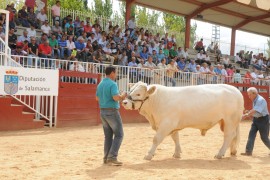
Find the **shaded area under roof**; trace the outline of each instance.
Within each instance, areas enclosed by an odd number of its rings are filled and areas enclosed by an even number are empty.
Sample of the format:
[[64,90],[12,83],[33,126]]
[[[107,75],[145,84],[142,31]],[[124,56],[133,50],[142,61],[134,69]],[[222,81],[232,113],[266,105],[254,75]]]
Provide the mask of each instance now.
[[[258,8],[256,4],[256,0],[251,0],[251,4],[247,5],[239,2],[236,0],[128,0],[133,2],[138,5],[161,11],[171,13],[182,16],[191,18],[196,20],[203,21],[235,29],[266,36],[270,36],[270,11]],[[196,15],[201,15],[201,18]]]

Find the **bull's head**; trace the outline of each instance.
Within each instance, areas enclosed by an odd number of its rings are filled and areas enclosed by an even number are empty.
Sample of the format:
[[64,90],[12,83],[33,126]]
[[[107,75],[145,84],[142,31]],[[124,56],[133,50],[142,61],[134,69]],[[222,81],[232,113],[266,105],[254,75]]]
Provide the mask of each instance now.
[[127,97],[122,103],[122,104],[125,109],[134,110],[140,110],[140,109],[145,101],[147,100],[149,96],[155,92],[156,88],[156,86],[147,86],[147,84],[140,81],[140,82],[133,84],[130,86],[130,90]]

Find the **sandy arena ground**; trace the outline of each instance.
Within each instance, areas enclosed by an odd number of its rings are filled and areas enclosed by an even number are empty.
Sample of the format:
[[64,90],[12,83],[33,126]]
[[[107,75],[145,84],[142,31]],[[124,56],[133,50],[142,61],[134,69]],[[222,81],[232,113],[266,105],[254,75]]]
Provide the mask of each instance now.
[[[0,132],[0,174],[1,180],[8,179],[46,179],[50,180],[61,179],[65,180],[84,179],[156,179],[219,179],[268,179],[270,175],[270,159],[269,152],[260,139],[258,134],[256,141],[253,157],[246,157],[242,156],[230,157],[228,150],[223,160],[216,160],[213,158],[221,146],[223,137],[217,125],[207,133],[205,137],[200,136],[199,130],[191,129],[185,129],[180,132],[180,140],[183,153],[181,159],[173,159],[174,145],[170,137],[167,137],[159,147],[153,160],[149,161],[143,160],[144,155],[147,153],[151,145],[154,132],[147,123],[144,124],[125,124],[124,129],[125,135],[123,143],[119,153],[119,159],[125,163],[122,167],[109,166],[102,164],[103,150],[103,134],[101,126],[82,128],[73,128],[51,129],[47,128],[40,130],[9,132]],[[238,152],[243,152],[244,150],[250,126],[250,122],[241,122],[241,143]]]

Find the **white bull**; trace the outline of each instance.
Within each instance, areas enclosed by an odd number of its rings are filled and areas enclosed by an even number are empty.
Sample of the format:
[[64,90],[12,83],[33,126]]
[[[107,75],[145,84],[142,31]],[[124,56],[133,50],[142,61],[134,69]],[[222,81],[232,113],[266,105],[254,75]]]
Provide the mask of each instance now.
[[208,130],[219,122],[221,130],[224,132],[224,141],[222,147],[216,155],[215,158],[221,159],[225,154],[226,150],[230,147],[231,156],[236,154],[240,136],[239,131],[239,123],[240,123],[244,108],[244,102],[243,97],[239,90],[232,86],[223,84],[211,85],[205,85],[182,87],[167,87],[159,85],[148,85],[142,82],[138,82],[132,86],[128,94],[128,97],[122,103],[125,109],[136,110],[145,117],[156,132],[151,149],[145,157],[146,160],[151,160],[155,153],[157,147],[163,140],[167,136],[170,134],[175,144],[175,149],[174,158],[180,158],[181,149],[180,147],[178,131],[185,128],[193,128],[200,129],[203,136]]

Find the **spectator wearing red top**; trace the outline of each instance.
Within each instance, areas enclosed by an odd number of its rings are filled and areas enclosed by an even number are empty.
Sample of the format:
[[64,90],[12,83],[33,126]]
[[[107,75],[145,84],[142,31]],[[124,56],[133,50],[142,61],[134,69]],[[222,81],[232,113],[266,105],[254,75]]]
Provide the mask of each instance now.
[[[38,49],[39,53],[39,57],[44,58],[51,58],[52,54],[52,49],[49,45],[49,40],[46,40],[44,43],[39,45]],[[45,67],[48,67],[48,64],[50,68],[51,66],[51,61],[47,59],[43,60],[41,60],[41,62],[45,62]]]
[[195,50],[197,50],[199,53],[202,49],[205,55],[205,51],[203,43],[203,39],[202,39],[196,43]]
[[36,5],[35,0],[25,0],[25,5],[27,8],[27,12],[30,12],[31,7],[33,9],[34,9]]
[[12,10],[11,6],[7,6],[7,10],[10,12],[9,15],[9,26],[10,30],[11,28],[15,29],[15,22],[14,24],[15,20],[15,15]]
[[88,33],[87,34],[87,38],[91,35],[92,31],[92,28],[89,21],[88,21],[86,25],[84,27],[84,32]]

